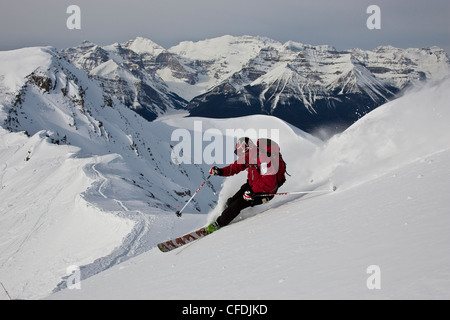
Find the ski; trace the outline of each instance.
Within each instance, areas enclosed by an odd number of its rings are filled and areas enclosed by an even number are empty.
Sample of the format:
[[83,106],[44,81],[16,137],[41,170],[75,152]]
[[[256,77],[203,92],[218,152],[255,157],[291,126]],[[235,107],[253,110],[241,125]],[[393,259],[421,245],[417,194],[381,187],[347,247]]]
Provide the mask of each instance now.
[[206,230],[204,226],[202,228],[187,234],[174,239],[168,241],[162,242],[157,245],[159,249],[163,252],[167,252],[180,247],[184,245],[204,237],[209,234]]
[[[174,239],[159,243],[157,246],[163,252],[168,252],[187,244],[194,241],[204,237],[211,233],[206,232],[205,226],[199,229]],[[282,193],[264,194],[258,194],[254,196],[273,196],[280,195],[303,194],[310,194],[312,193],[323,194],[336,191],[337,187],[332,185],[331,190],[325,190],[303,191],[299,191]]]

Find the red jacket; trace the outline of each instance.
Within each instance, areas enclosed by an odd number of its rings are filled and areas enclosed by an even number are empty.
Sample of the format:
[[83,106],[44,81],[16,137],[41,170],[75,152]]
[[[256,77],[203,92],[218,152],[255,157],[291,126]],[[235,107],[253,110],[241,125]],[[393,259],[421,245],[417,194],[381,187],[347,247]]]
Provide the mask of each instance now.
[[[244,156],[239,157],[233,164],[222,168],[222,176],[231,176],[247,169],[247,176],[248,182],[254,193],[274,193],[278,188],[278,184],[276,174],[276,172],[271,172],[272,166],[268,157],[256,156],[256,151],[248,153]],[[248,160],[252,158],[252,162]]]

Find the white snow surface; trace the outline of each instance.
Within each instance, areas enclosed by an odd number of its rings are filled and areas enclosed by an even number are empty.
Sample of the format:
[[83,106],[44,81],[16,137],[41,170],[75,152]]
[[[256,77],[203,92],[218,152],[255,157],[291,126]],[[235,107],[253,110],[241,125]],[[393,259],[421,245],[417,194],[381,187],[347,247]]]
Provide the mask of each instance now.
[[[26,298],[38,297],[45,292],[53,289],[60,273],[72,263],[82,265],[90,263],[99,257],[105,256],[122,243],[122,238],[132,231],[133,223],[112,214],[107,214],[86,201],[82,194],[95,181],[84,173],[84,168],[88,166],[99,166],[110,161],[112,157],[84,158],[74,158],[70,155],[77,152],[76,148],[56,146],[45,141],[43,131],[30,138],[20,133],[6,133],[4,129],[0,129],[1,169],[0,173],[1,195],[0,216],[1,242],[0,246],[1,258],[1,280],[15,297]],[[23,160],[30,155],[32,149],[32,155],[28,161]]]
[[[203,239],[168,253],[163,253],[155,248],[82,281],[80,290],[64,290],[51,295],[50,299],[336,299],[448,299],[450,295],[450,235],[448,228],[450,221],[450,170],[450,156],[448,123],[450,118],[450,80],[446,78],[415,91],[387,104],[367,115],[343,133],[322,144],[300,132],[284,127],[279,141],[288,163],[288,170],[292,176],[280,191],[306,190],[311,188],[328,189],[332,183],[339,188],[326,194],[280,196],[267,204],[247,210],[230,225]],[[248,127],[259,128],[267,124],[259,117],[248,117],[244,119],[220,120],[203,120],[207,127],[225,128],[239,126],[245,122]],[[225,180],[219,199],[227,198],[245,178],[239,175]],[[369,290],[367,283],[370,276],[366,269],[374,264],[380,268],[380,289]],[[165,121],[186,127],[185,118]],[[213,209],[208,218],[218,213]]]
[[[412,91],[366,115],[343,133],[323,142],[273,117],[259,116],[220,120],[166,116],[150,124],[113,98],[113,107],[106,106],[99,84],[59,57],[54,49],[46,47],[0,53],[0,122],[12,117],[10,124],[25,132],[11,132],[0,126],[0,280],[13,299],[257,299],[343,298],[370,299],[419,298],[450,299],[450,238],[449,227],[450,155],[448,123],[450,119],[450,78],[444,78]],[[156,244],[203,226],[218,217],[225,202],[245,180],[245,172],[230,178],[212,177],[179,219],[174,215],[177,205],[183,205],[200,185],[212,163],[176,164],[178,156],[170,153],[177,142],[170,137],[178,129],[186,129],[194,139],[200,138],[205,156],[212,148],[215,133],[232,137],[257,132],[254,138],[268,136],[278,141],[291,176],[279,192],[331,189],[331,184],[338,187],[337,191],[324,194],[278,196],[267,204],[247,209],[230,225],[203,239],[168,253],[159,252]],[[81,289],[63,289],[72,264],[81,267]],[[367,267],[379,265],[381,273],[381,290],[369,290]],[[34,71],[36,75],[51,79],[53,88],[48,93],[24,79]],[[20,106],[11,106],[20,88],[23,100]],[[15,58],[21,55],[29,57],[19,65]],[[226,143],[215,149],[216,154],[229,147]],[[1,287],[0,299],[9,299]],[[276,137],[271,136],[271,129],[278,129]],[[66,144],[51,143],[66,139]]]
[[[99,84],[60,58],[53,48],[28,48],[29,57],[20,68],[24,69],[23,78],[29,72],[52,80],[52,88],[49,93],[23,79],[17,79],[18,88],[6,86],[18,67],[14,59],[23,51],[1,53],[0,86],[3,99],[0,103],[0,120],[2,125],[6,123],[23,132],[10,132],[0,126],[0,280],[13,298],[36,299],[44,297],[63,284],[67,268],[73,265],[82,267],[84,277],[97,273],[119,262],[149,250],[164,238],[187,232],[204,220],[204,215],[194,214],[182,224],[174,213],[178,205],[189,198],[188,193],[192,185],[199,185],[204,179],[209,165],[178,165],[171,161],[171,134],[174,128],[161,122],[150,123],[113,98],[113,107],[106,106]],[[214,188],[220,186],[216,181],[203,189],[203,197],[195,199],[187,209],[192,213],[209,210],[215,201]],[[83,106],[79,101],[81,86],[86,89]],[[22,96],[22,103],[13,106],[17,94]],[[0,299],[8,299],[7,295],[1,290]]]
[[[21,87],[24,82],[24,78],[35,70],[36,66],[47,65],[50,61],[50,56],[44,54],[49,48],[44,47],[38,48],[30,47],[32,48],[26,48],[15,50],[1,52],[0,68],[1,72],[0,84],[9,91],[15,91]],[[37,50],[41,54],[35,54]]]

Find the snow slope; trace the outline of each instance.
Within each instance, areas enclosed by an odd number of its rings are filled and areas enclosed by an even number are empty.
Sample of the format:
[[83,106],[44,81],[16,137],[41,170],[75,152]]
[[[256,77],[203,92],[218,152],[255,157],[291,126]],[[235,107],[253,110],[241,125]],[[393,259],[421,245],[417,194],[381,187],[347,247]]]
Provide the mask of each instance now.
[[[436,192],[436,188],[448,188],[449,175],[437,171],[448,166],[450,156],[448,152],[431,156],[358,187],[327,196],[296,200],[225,228],[221,231],[184,248],[165,255],[156,249],[112,268],[81,283],[81,290],[62,291],[48,298],[53,299],[335,299],[416,299],[448,299],[450,282],[448,250],[450,243],[448,232],[448,208],[449,202],[446,192]],[[368,290],[366,283],[369,276],[365,270],[372,265],[378,265],[381,270],[381,290]],[[186,288],[203,288],[200,290],[186,290]]]
[[[283,191],[329,188],[329,178],[339,189],[325,195],[292,196],[278,197],[266,205],[248,209],[240,220],[205,238],[169,253],[162,253],[156,248],[82,281],[80,290],[64,290],[51,295],[49,299],[306,299],[314,298],[375,299],[450,299],[450,241],[449,226],[450,156],[448,123],[450,119],[450,78],[445,78],[389,103],[367,115],[344,132],[322,145],[303,133],[285,128],[279,142],[288,163],[288,170],[292,175]],[[206,121],[211,127],[232,128],[245,122],[247,128],[260,128],[261,118],[249,118],[236,120]],[[226,180],[219,196],[219,206],[245,178],[241,175]],[[381,289],[368,290],[367,282],[370,275],[366,270],[373,265],[379,266]],[[213,210],[205,221],[218,213]],[[185,120],[180,120],[180,126],[186,126]],[[202,290],[186,290],[186,288],[202,288]],[[178,120],[168,120],[172,125]]]
[[[178,206],[189,198],[192,184],[200,184],[204,179],[208,165],[184,166],[171,162],[171,136],[173,128],[161,122],[149,123],[115,98],[110,98],[107,104],[101,85],[63,58],[53,47],[35,47],[0,53],[0,279],[13,298],[34,299],[45,297],[57,287],[64,287],[68,267],[75,264],[82,268],[84,277],[90,276],[153,247],[164,237],[186,232],[200,223],[201,215],[193,214],[210,209],[215,203],[215,183],[211,182],[203,190],[204,197],[195,199],[188,208],[192,214],[186,214],[185,224],[177,224],[178,220],[174,213]],[[1,299],[8,299],[2,292]]]
[[43,131],[30,138],[21,133],[10,133],[0,128],[0,183],[1,187],[0,218],[1,233],[0,238],[1,266],[1,281],[10,288],[12,294],[22,293],[20,298],[30,298],[39,297],[41,292],[51,292],[64,270],[72,264],[84,265],[108,254],[121,244],[123,238],[132,231],[134,223],[130,220],[107,214],[87,201],[82,194],[93,183],[93,179],[85,174],[84,167],[109,163],[108,157],[88,158],[74,158],[72,155],[79,151],[76,147],[57,146],[48,142]]

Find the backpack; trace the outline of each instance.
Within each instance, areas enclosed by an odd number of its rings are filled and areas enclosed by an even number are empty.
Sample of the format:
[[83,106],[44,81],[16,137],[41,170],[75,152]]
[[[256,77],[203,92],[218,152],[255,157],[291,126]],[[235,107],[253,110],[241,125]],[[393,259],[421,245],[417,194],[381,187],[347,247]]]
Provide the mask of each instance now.
[[262,138],[257,140],[257,146],[259,151],[258,155],[264,157],[268,157],[272,163],[278,163],[278,172],[277,170],[276,175],[278,186],[278,188],[282,186],[286,181],[286,164],[280,152],[280,148],[278,144],[274,141],[270,139]]

